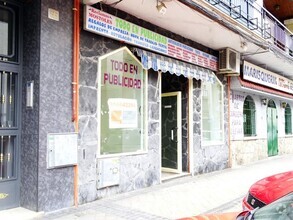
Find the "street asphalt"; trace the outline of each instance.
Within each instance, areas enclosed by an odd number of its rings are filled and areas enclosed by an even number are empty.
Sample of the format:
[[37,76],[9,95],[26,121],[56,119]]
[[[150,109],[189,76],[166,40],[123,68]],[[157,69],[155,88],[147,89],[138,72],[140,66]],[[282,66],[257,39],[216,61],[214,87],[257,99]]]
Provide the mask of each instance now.
[[206,174],[201,174],[193,177],[187,176],[165,182],[161,184],[132,192],[115,195],[110,197],[98,200],[94,202],[79,206],[47,213],[36,213],[20,208],[3,211],[0,211],[0,219],[43,219],[72,220],[76,219],[83,220],[155,220],[173,219],[205,213],[211,213],[237,211],[241,211],[241,201],[247,192],[251,184],[264,177],[277,173],[293,170],[293,154],[289,155],[275,156],[251,164],[227,169]]

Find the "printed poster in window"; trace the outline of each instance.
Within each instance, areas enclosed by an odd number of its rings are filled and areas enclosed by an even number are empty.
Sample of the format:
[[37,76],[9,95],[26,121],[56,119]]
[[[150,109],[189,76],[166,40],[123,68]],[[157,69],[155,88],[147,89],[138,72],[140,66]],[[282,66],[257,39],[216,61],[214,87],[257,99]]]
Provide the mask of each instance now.
[[108,98],[109,118],[109,127],[110,129],[119,128],[137,128],[138,123],[137,114],[137,100],[135,99],[115,98],[110,98],[109,100]]

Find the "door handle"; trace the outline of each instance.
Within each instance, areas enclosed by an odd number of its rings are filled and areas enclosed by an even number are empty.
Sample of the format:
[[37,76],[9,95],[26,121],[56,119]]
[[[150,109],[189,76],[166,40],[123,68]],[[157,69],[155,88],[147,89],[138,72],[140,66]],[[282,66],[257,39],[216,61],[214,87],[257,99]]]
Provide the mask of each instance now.
[[176,143],[179,141],[176,140],[175,142],[174,139],[174,132],[176,129],[176,137],[177,135],[177,131],[178,127],[175,127],[171,129],[171,141],[173,141]]

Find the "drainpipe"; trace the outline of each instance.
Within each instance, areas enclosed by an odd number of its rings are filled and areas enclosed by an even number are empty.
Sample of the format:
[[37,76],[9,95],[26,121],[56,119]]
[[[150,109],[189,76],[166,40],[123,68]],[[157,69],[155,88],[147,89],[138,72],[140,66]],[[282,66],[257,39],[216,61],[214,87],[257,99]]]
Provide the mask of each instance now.
[[[75,132],[78,132],[78,89],[79,69],[79,41],[80,35],[79,37],[80,26],[79,22],[80,12],[80,4],[79,0],[73,0],[73,31],[73,64],[72,89],[72,121],[74,122],[75,128]],[[74,204],[77,208],[78,202],[78,165],[74,165]]]
[[231,96],[230,98],[231,94],[231,76],[227,76],[228,91],[227,95],[228,93],[228,148],[229,154],[228,163],[228,167],[231,168],[232,166],[232,158],[231,145],[231,141],[230,137],[231,133],[230,118],[230,104]]

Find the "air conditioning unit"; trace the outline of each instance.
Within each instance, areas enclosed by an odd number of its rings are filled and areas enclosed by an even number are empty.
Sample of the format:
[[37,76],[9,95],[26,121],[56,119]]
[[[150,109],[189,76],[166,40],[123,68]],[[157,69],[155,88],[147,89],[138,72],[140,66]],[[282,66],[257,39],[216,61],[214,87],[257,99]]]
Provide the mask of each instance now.
[[219,51],[219,73],[222,74],[226,74],[231,76],[234,75],[240,75],[240,53],[230,48],[224,48]]

